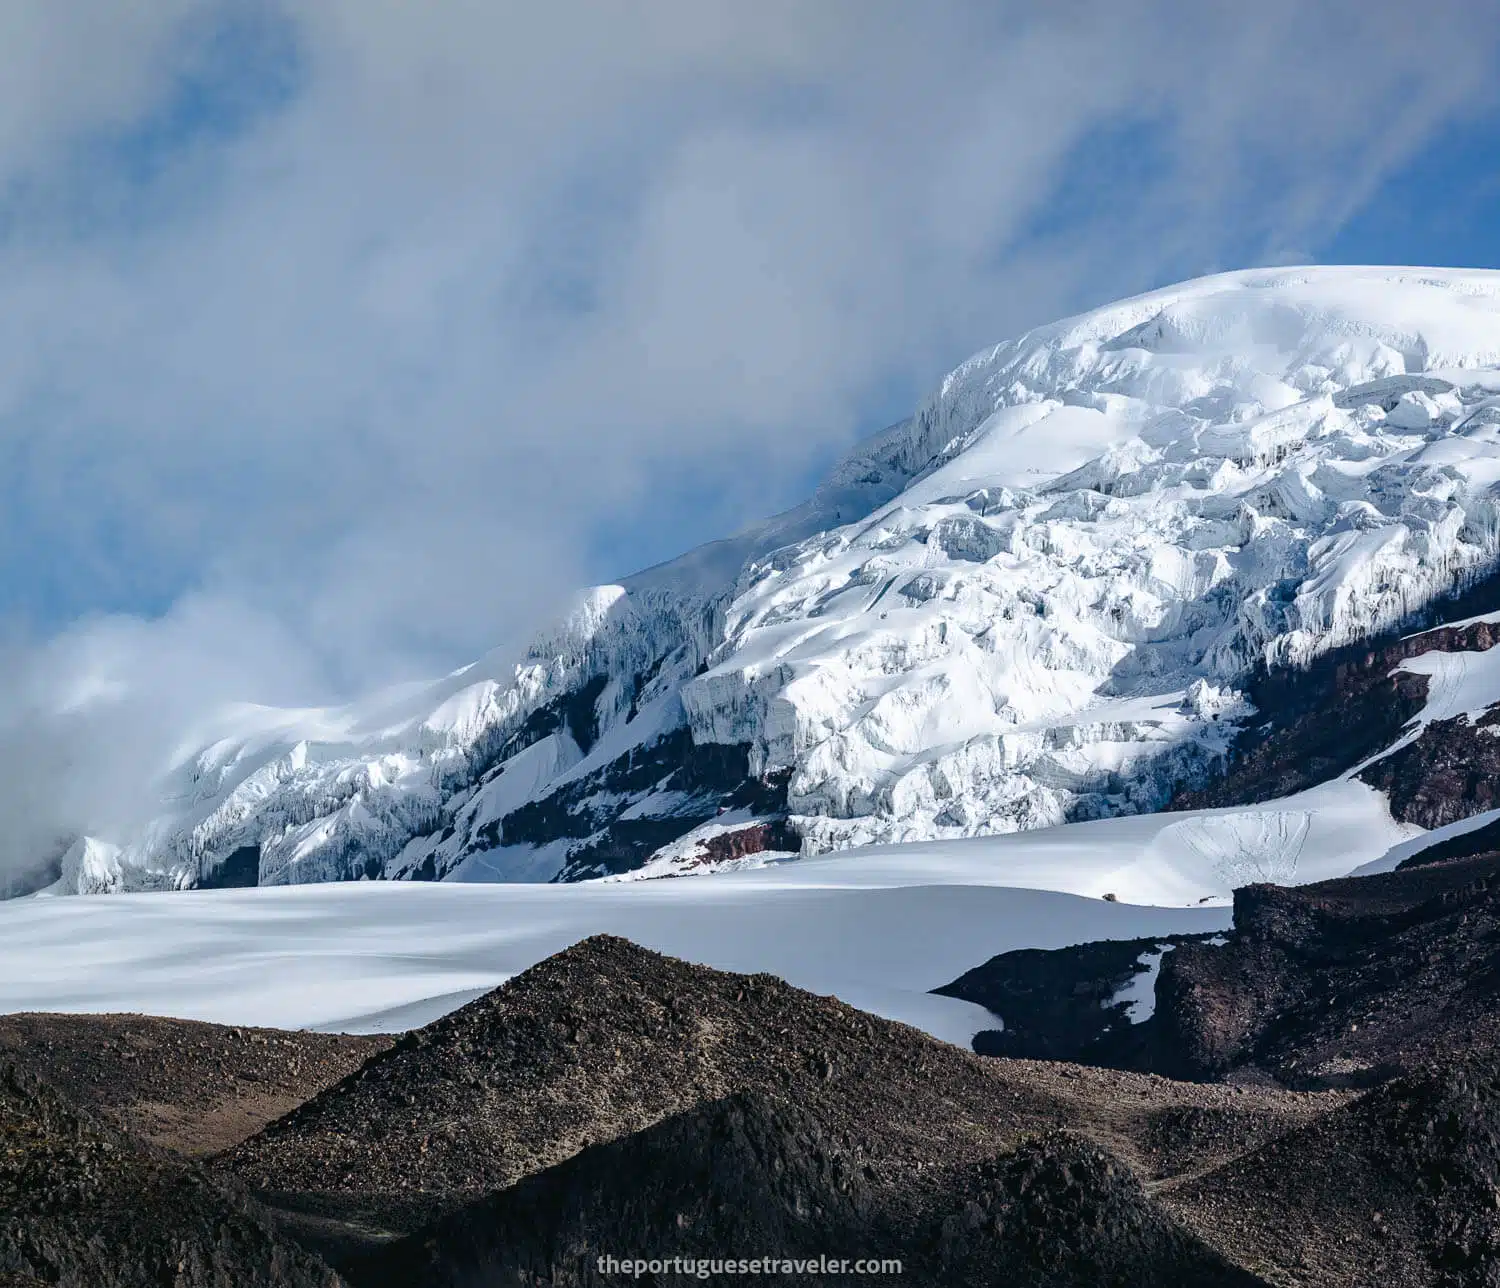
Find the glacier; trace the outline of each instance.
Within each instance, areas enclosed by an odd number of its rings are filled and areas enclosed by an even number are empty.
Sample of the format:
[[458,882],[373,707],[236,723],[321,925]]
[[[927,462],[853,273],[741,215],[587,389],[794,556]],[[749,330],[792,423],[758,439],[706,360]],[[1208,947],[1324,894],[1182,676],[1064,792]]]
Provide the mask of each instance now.
[[[514,655],[500,652],[441,680],[338,709],[289,712],[249,706],[204,715],[205,736],[162,767],[160,814],[136,835],[78,838],[53,889],[85,892],[391,878],[565,881],[642,870],[663,874],[736,827],[777,827],[806,858],[851,847],[991,836],[1160,810],[1181,787],[1213,775],[1253,711],[1244,682],[1257,668],[1301,665],[1328,650],[1401,624],[1494,569],[1500,550],[1500,272],[1319,266],[1231,273],[1167,288],[1046,326],[973,356],[950,374],[913,416],[856,447],[803,507],[580,598],[574,610]],[[1204,861],[1234,866],[1255,844],[1208,829]]]
[[459,886],[445,883],[344,883],[86,900],[38,897],[0,903],[0,1011],[136,1012],[244,1024],[386,1033],[413,1028],[457,1007],[587,935],[609,932],[687,960],[743,972],[766,971],[962,1045],[996,1019],[978,1006],[928,992],[998,952],[1059,947],[1100,938],[1135,939],[1225,931],[1232,920],[1229,890],[1268,873],[1292,881],[1317,881],[1378,857],[1401,853],[1412,830],[1392,822],[1378,792],[1357,781],[1340,781],[1258,807],[1123,817],[1003,836],[872,847],[723,873],[710,879]]
[[608,932],[687,960],[743,972],[773,971],[796,985],[915,1026],[962,1047],[996,1019],[978,1005],[928,993],[995,952],[1011,948],[1056,948],[1086,937],[1138,937],[1222,931],[1232,919],[1229,908],[1139,908],[1061,893],[976,886],[837,885],[835,873],[813,889],[768,883],[756,872],[695,880],[524,886],[364,883],[212,891],[172,897],[128,894],[102,900],[24,899],[0,904],[0,1013],[19,1011],[144,1013],[240,1024],[355,1032],[400,1032],[449,1012],[589,934]]

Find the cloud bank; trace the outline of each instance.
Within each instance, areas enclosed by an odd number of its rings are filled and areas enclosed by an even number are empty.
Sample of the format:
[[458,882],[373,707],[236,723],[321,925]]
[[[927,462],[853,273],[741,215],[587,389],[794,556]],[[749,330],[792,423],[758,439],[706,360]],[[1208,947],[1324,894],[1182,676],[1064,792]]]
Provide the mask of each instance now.
[[808,474],[975,348],[1050,317],[1180,276],[1311,253],[1449,122],[1492,106],[1498,34],[1485,4],[1439,0],[1423,8],[1421,57],[1405,4],[1025,4],[566,0],[535,6],[460,0],[160,0],[149,6],[12,0],[0,18],[0,605],[9,642],[0,690],[0,809],[11,854],[32,855],[48,836],[120,826],[149,804],[150,773],[201,713],[222,701],[316,702],[457,662],[529,631],[577,583],[620,574],[796,500]]

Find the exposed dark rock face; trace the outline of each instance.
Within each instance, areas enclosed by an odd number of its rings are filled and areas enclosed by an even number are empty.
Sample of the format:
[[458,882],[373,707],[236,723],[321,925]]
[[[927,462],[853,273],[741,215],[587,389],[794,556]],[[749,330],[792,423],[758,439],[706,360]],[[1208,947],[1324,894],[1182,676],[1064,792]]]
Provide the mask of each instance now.
[[974,1046],[984,1054],[1053,1053],[1072,1060],[1192,1079],[1268,1080],[1274,1085],[1305,1088],[1369,1087],[1426,1062],[1462,1052],[1475,1042],[1500,1041],[1500,855],[1494,853],[1400,868],[1392,873],[1291,888],[1258,884],[1235,892],[1234,929],[1223,940],[1185,939],[1161,958],[1152,1017],[1137,1025],[1120,1024],[1097,1006],[1129,960],[1121,945],[1100,944],[1043,952],[1003,954],[942,990],[990,1005],[1006,1022],[1006,1034],[982,1034]]
[[335,1288],[342,1281],[317,1258],[274,1234],[255,1204],[196,1165],[157,1152],[92,1120],[66,1103],[55,1091],[5,1060],[0,1060],[0,1275],[22,1284],[39,1282],[64,1288],[219,1288],[227,1284],[284,1288]]
[[[634,747],[608,764],[475,830],[458,859],[503,845],[546,845],[560,840],[577,842],[556,880],[573,881],[634,870],[648,860],[656,850],[727,810],[739,809],[772,816],[785,816],[787,773],[760,779],[749,774],[749,748],[742,745],[694,744],[688,729],[678,729],[650,744]],[[576,738],[582,733],[590,743],[595,735],[578,723],[583,703],[560,700],[542,711],[535,728],[525,728],[503,747],[503,755],[513,755],[534,740],[566,723]],[[440,879],[453,864],[440,868],[430,861],[411,875],[419,879]],[[639,812],[630,809],[653,796],[662,804]]]
[[1386,793],[1393,817],[1432,830],[1496,807],[1500,802],[1500,741],[1493,723],[1471,723],[1465,716],[1429,724],[1418,740],[1375,762],[1360,773],[1359,778]]
[[[690,850],[681,846],[671,851],[673,869],[664,875],[682,875],[758,854],[798,852],[802,841],[784,815],[729,827],[718,833],[701,837]],[[650,857],[659,858],[667,851],[662,851]]]
[[1001,954],[933,992],[980,1004],[1002,1019],[1004,1028],[978,1033],[972,1044],[979,1054],[1114,1065],[1125,1063],[1123,1053],[1133,1045],[1139,1028],[1127,1014],[1127,1003],[1112,1001],[1136,975],[1148,970],[1141,957],[1210,936],[1192,935],[1136,940],[1101,941],[1054,950],[1020,950]]
[[[441,859],[432,853],[410,867],[387,873],[384,863],[391,855],[370,855],[362,870],[370,878],[388,875],[414,880],[439,880],[469,856],[503,846],[546,845],[559,841],[577,842],[557,880],[580,880],[638,868],[658,848],[729,808],[751,808],[764,813],[785,813],[785,778],[763,781],[748,774],[748,747],[694,744],[687,729],[677,729],[627,752],[561,788],[477,827]],[[481,740],[472,750],[460,781],[481,788],[504,773],[507,761],[551,734],[564,733],[587,755],[600,739],[599,703],[610,679],[601,673],[533,711],[507,736]],[[636,701],[668,658],[665,654],[632,681],[631,718],[636,714]],[[424,836],[448,841],[457,829],[457,820],[444,814]],[[664,803],[659,809],[632,810],[632,806],[659,793]]]
[[[600,1271],[600,1249],[630,1250],[627,1256],[668,1261],[678,1257],[838,1259],[852,1272],[819,1275],[819,1283],[1006,1284],[1019,1288],[1169,1283],[1190,1288],[1250,1288],[1264,1281],[1232,1265],[1181,1226],[1147,1196],[1137,1176],[1096,1146],[1059,1132],[1026,1141],[1015,1152],[977,1165],[945,1170],[902,1193],[882,1184],[861,1139],[828,1133],[816,1115],[792,1101],[750,1093],[674,1117],[621,1141],[594,1147],[377,1254],[352,1272],[359,1283],[374,1288],[420,1283],[438,1288],[520,1284],[605,1285],[620,1276]],[[856,1262],[886,1261],[887,1274],[852,1273]]]
[[757,822],[704,839],[701,847],[706,863],[722,862],[769,851],[796,852],[800,847],[800,840],[784,817]]
[[194,888],[203,889],[251,888],[259,884],[260,846],[253,845],[238,847],[217,867],[201,875]]
[[585,753],[598,738],[597,702],[609,679],[601,674],[582,682],[578,687],[533,710],[519,726],[503,736],[496,735],[478,742],[471,753],[468,775],[473,782],[484,782],[499,765],[552,733],[567,730]]
[[[585,779],[507,817],[500,825],[507,840],[545,835],[550,825],[563,827],[562,835],[581,835],[589,840],[571,855],[559,880],[571,881],[627,871],[640,867],[657,849],[727,810],[742,809],[762,814],[786,814],[786,773],[762,781],[749,773],[749,747],[729,744],[695,744],[684,728],[646,749],[630,753],[597,776]],[[610,799],[610,795],[643,792],[682,793],[682,802],[660,816],[623,820],[617,804],[601,815],[592,801]]]
[[[1260,802],[1304,790],[1342,774],[1389,748],[1426,703],[1429,677],[1396,670],[1403,661],[1427,652],[1485,651],[1500,641],[1500,624],[1482,623],[1436,628],[1420,634],[1392,634],[1330,652],[1303,669],[1279,669],[1255,674],[1246,687],[1264,722],[1247,729],[1237,741],[1228,770],[1205,785],[1178,793],[1169,809],[1210,808]],[[1404,752],[1399,767],[1388,771],[1373,766],[1360,776],[1378,787],[1390,785],[1380,777],[1388,773],[1401,781],[1401,802],[1392,801],[1396,817],[1430,827],[1424,820],[1448,811],[1445,823],[1487,807],[1481,790],[1462,772],[1463,758],[1484,744],[1487,767],[1497,758],[1485,732],[1465,733],[1463,749],[1450,755],[1444,745],[1444,731],[1433,725],[1422,739]],[[1433,606],[1433,620],[1450,622],[1500,608],[1500,577],[1491,577],[1457,599]]]
[[1263,1074],[1289,1086],[1370,1085],[1396,1072],[1494,1038],[1500,998],[1500,861],[1472,859],[1296,888],[1253,886],[1236,892],[1235,930],[1224,947],[1188,945],[1165,957],[1158,980],[1150,1066],[1178,1076],[1205,1077]]

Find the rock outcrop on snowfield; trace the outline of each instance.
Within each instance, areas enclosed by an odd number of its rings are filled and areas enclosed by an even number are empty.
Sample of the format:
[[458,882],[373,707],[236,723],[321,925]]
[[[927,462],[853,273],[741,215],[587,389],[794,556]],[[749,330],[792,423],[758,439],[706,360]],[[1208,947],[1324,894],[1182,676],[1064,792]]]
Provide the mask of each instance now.
[[496,657],[383,709],[242,713],[219,742],[171,771],[160,821],[76,867],[78,889],[103,888],[90,874],[119,870],[124,886],[212,884],[228,869],[267,884],[366,875],[564,880],[634,869],[692,831],[729,815],[751,828],[782,821],[806,854],[869,842],[976,836],[1155,808],[1211,780],[1253,711],[1247,680],[1395,627],[1491,570],[1500,551],[1500,274],[1449,270],[1316,268],[1229,274],[1159,291],[1036,330],[964,362],[914,416],[856,449],[805,507],[584,598],[577,612],[518,658]]

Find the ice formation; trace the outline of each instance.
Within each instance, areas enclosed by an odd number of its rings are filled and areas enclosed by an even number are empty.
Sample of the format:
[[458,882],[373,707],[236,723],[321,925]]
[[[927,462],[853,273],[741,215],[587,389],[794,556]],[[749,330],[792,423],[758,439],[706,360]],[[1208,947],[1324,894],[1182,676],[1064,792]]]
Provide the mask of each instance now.
[[[914,416],[856,449],[804,507],[586,597],[520,658],[495,657],[391,705],[335,712],[239,712],[219,741],[171,769],[161,818],[140,836],[114,837],[67,868],[132,887],[209,883],[245,855],[263,885],[354,876],[576,877],[630,869],[731,809],[761,812],[776,795],[807,855],[860,844],[988,835],[1159,808],[1178,785],[1209,772],[1250,710],[1240,688],[1254,666],[1298,664],[1329,648],[1390,626],[1493,566],[1500,546],[1500,273],[1418,269],[1313,268],[1227,274],[1161,290],[1029,332],[961,364]],[[1239,865],[1242,837],[1204,836],[1206,862]]]

